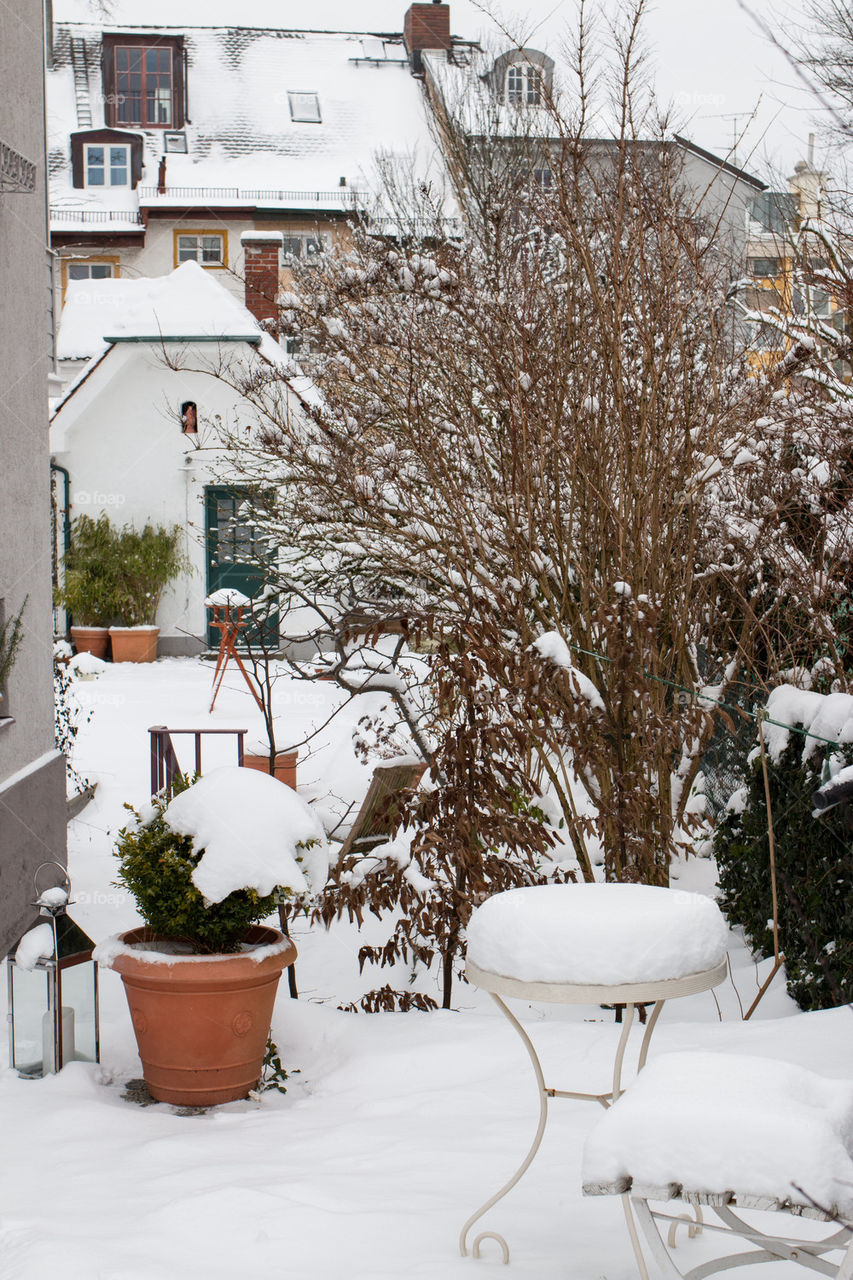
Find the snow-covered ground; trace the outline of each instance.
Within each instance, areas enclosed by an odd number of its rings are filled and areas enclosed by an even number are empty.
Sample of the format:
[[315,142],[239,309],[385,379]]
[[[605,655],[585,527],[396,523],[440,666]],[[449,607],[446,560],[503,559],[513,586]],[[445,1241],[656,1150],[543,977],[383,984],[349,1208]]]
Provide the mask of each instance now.
[[[627,1280],[636,1274],[618,1198],[581,1196],[580,1160],[584,1137],[601,1113],[595,1105],[556,1100],[542,1148],[521,1184],[477,1226],[503,1232],[512,1251],[506,1271],[488,1240],[480,1261],[458,1256],[459,1227],[514,1171],[532,1140],[539,1108],[530,1065],[520,1042],[484,994],[460,985],[452,1012],[371,1016],[338,1010],[385,977],[357,973],[358,937],[347,924],[326,932],[297,924],[299,1001],[280,989],[272,1031],[291,1076],[286,1097],[272,1092],[199,1115],[181,1115],[168,1105],[141,1106],[123,1099],[125,1083],[142,1075],[120,981],[110,970],[101,974],[102,1065],[72,1064],[56,1077],[26,1082],[5,1068],[0,1075],[0,1280],[215,1280],[268,1275],[325,1280],[445,1280],[502,1275],[543,1280]],[[113,885],[112,836],[124,819],[123,802],[144,803],[149,793],[148,726],[259,728],[257,710],[238,677],[228,677],[212,717],[207,713],[212,668],[198,661],[174,659],[150,667],[116,666],[78,687],[93,716],[78,736],[77,767],[99,783],[96,798],[69,829],[69,860],[77,904],[71,912],[96,941],[138,922],[132,902]],[[799,1014],[777,978],[749,1024],[740,1020],[769,967],[755,968],[738,935],[729,939],[733,982],[666,1006],[651,1049],[749,1053],[787,1060],[831,1076],[845,1077],[853,1060],[853,1018],[849,1009]],[[559,1089],[606,1089],[618,1033],[612,1014],[596,1008],[542,1005],[518,1009],[541,1054],[548,1083]],[[352,732],[366,701],[344,707],[299,766],[300,792],[326,810],[359,802],[371,773],[352,753]],[[302,739],[339,701],[334,685],[279,684],[283,747]],[[698,859],[676,869],[678,887],[711,893],[714,867]],[[233,740],[225,739],[204,765],[232,762]],[[790,1274],[786,1263],[742,1271],[772,1279]]]

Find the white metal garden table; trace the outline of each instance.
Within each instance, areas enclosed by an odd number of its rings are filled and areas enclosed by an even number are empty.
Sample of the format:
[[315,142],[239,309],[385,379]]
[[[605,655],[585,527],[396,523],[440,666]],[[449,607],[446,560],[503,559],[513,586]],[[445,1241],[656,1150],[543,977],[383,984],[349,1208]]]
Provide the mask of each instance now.
[[[467,1220],[460,1233],[460,1253],[479,1257],[482,1240],[495,1239],[506,1263],[510,1253],[505,1238],[495,1231],[479,1232],[469,1249],[468,1236],[474,1224],[520,1182],[540,1147],[547,1123],[549,1098],[563,1098],[595,1102],[606,1108],[620,1096],[623,1063],[636,1008],[654,1002],[654,1008],[646,1024],[637,1067],[644,1067],[652,1035],[665,1001],[711,989],[723,981],[727,973],[725,924],[715,902],[699,895],[641,885],[550,885],[512,890],[489,899],[474,914],[468,928],[467,979],[487,992],[522,1040],[532,1064],[539,1096],[539,1119],[532,1145],[514,1175]],[[592,1093],[548,1087],[533,1041],[505,1002],[505,998],[552,1003],[626,1006],[615,1056],[611,1086],[606,1092]]]

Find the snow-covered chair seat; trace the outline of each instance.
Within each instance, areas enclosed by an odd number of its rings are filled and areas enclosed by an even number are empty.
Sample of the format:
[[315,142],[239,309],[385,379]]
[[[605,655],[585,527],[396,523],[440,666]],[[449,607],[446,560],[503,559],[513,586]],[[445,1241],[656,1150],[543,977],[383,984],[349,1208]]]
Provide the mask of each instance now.
[[489,898],[474,912],[467,931],[467,960],[470,969],[503,976],[521,983],[593,987],[622,987],[685,979],[715,969],[725,961],[727,932],[720,910],[710,898],[694,893],[637,884],[597,883],[537,886],[510,890]]
[[[847,1247],[851,1237],[845,1223],[853,1223],[853,1082],[825,1078],[808,1070],[775,1060],[743,1055],[685,1052],[654,1057],[626,1092],[600,1119],[586,1141],[583,1165],[583,1193],[628,1195],[653,1255],[667,1277],[703,1277],[731,1267],[786,1258],[814,1270],[848,1280],[853,1276],[853,1244],[841,1262],[829,1263],[824,1254]],[[697,1212],[689,1233],[693,1236],[702,1222],[700,1206],[711,1206],[723,1225],[712,1228],[743,1237],[751,1249],[711,1262],[704,1259],[692,1270],[680,1271],[666,1247],[658,1223],[669,1223],[668,1244],[674,1247],[676,1224],[685,1219],[669,1206],[652,1209],[648,1203],[675,1200],[686,1200]],[[823,1240],[796,1240],[748,1225],[734,1210],[775,1210],[837,1224]],[[631,1214],[627,1214],[641,1275],[647,1276]]]

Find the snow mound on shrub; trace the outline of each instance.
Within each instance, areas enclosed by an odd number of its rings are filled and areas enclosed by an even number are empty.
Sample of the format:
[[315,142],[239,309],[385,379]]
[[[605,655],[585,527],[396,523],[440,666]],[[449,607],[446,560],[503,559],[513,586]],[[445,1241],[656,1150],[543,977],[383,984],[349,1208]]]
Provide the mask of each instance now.
[[[212,771],[171,801],[164,813],[164,821],[176,833],[192,837],[195,848],[205,850],[192,875],[192,881],[208,903],[220,903],[232,892],[253,888],[263,897],[279,886],[291,889],[296,896],[309,896],[323,887],[328,870],[328,852],[324,832],[317,816],[298,794],[270,775],[249,768],[225,767]],[[310,841],[319,842],[313,849],[298,848]]]
[[818,747],[823,748],[825,740],[843,745],[853,743],[853,696],[843,693],[822,694],[798,688],[788,683],[772,689],[767,702],[768,720],[764,722],[763,730],[767,752],[774,764],[779,764],[790,740],[791,730],[803,730],[802,761],[806,761]]

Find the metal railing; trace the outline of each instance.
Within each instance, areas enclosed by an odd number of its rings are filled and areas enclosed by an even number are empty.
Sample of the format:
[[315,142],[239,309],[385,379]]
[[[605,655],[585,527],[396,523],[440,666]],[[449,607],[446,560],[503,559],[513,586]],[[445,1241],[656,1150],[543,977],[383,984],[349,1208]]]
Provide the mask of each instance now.
[[143,214],[138,210],[113,210],[72,208],[51,206],[50,211],[50,221],[55,222],[71,222],[94,223],[125,222],[135,225],[144,225]]
[[165,789],[170,792],[176,777],[182,772],[172,740],[172,735],[191,735],[194,739],[194,773],[202,774],[202,738],[207,735],[234,735],[237,739],[237,765],[244,766],[244,738],[247,730],[218,728],[198,729],[176,729],[161,725],[149,727],[151,764],[151,794],[155,795]]

